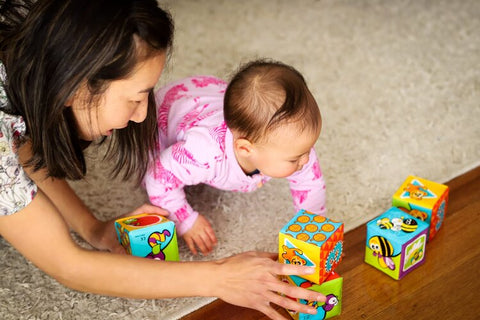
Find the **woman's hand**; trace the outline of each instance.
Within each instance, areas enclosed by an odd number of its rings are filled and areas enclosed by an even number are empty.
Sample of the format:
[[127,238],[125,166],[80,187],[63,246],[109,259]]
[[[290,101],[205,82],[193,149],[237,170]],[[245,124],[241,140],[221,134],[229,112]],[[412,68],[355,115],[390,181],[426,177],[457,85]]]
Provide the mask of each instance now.
[[124,248],[120,244],[116,233],[115,226],[115,220],[119,219],[119,218],[131,216],[144,213],[153,213],[165,216],[169,214],[167,210],[161,208],[150,204],[145,204],[131,212],[114,218],[110,220],[106,221],[99,221],[96,225],[92,230],[92,234],[91,238],[89,242],[92,246],[100,250],[104,250],[116,253],[125,253]]
[[187,231],[183,236],[184,239],[187,245],[193,254],[197,255],[197,246],[204,256],[209,254],[217,243],[217,239],[214,231],[211,225],[208,221],[203,215],[199,214],[192,228]]
[[283,275],[301,275],[310,274],[315,270],[309,267],[286,264],[282,264],[275,261],[277,254],[273,253],[247,252],[218,261],[219,269],[215,273],[217,282],[215,290],[216,296],[229,303],[258,310],[272,319],[277,320],[286,319],[272,307],[271,302],[284,308],[304,313],[316,314],[316,308],[302,304],[290,298],[297,298],[315,301],[325,302],[325,296],[317,292],[294,286],[280,280],[278,276]]

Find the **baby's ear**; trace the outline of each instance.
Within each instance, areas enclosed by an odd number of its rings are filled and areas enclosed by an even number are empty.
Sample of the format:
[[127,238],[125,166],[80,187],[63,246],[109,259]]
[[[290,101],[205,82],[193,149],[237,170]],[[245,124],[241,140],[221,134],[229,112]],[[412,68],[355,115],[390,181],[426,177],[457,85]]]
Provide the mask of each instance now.
[[248,139],[244,138],[234,138],[234,145],[235,153],[243,157],[247,157],[251,154],[253,145]]

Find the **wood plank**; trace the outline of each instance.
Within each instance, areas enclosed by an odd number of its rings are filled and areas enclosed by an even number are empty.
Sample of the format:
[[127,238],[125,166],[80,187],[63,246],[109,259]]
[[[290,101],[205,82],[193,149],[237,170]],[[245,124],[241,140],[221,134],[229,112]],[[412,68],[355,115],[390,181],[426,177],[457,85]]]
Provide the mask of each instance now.
[[[425,319],[439,318],[458,319],[475,319],[480,312],[480,304],[477,297],[480,287],[480,166],[446,183],[450,188],[450,197],[444,224],[433,240],[427,244],[425,263],[398,281],[363,262],[366,237],[366,226],[362,225],[345,234],[345,255],[337,270],[344,278],[342,314],[334,319]],[[244,320],[265,320],[269,318],[257,311],[231,305],[220,300],[216,300],[210,304],[181,319],[186,320],[215,319]],[[288,312],[277,306],[278,311],[288,319]]]

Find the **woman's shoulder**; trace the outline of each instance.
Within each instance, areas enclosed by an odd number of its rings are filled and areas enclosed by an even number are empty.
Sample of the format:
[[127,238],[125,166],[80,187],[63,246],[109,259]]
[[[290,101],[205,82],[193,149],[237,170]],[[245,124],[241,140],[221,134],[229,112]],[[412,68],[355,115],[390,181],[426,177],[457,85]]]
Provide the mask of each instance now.
[[0,137],[3,140],[7,139],[11,143],[15,142],[16,143],[24,137],[26,131],[26,127],[24,121],[22,117],[18,115],[11,114],[6,110],[10,110],[10,103],[8,99],[5,87],[7,83],[7,76],[5,67],[0,60]]
[[10,109],[10,105],[5,88],[7,80],[6,69],[0,60],[0,139],[5,143],[18,143],[22,140],[24,136],[26,131],[26,127],[23,118],[19,115],[10,114],[8,111]]
[[29,204],[37,192],[37,187],[27,175],[19,161],[17,153],[18,149],[25,138],[26,127],[22,117],[4,112],[8,107],[8,100],[5,92],[4,85],[6,80],[5,69],[0,62],[0,215],[8,215],[19,211]]
[[37,187],[27,175],[19,161],[17,153],[20,139],[23,135],[24,131],[24,127],[23,120],[19,117],[14,116],[7,114],[0,110],[0,202],[0,216],[12,214],[21,210],[29,204],[37,192]]
[[5,67],[1,61],[0,62],[0,111],[6,109],[8,106],[8,99],[6,94],[5,87],[7,79],[6,71]]
[[23,118],[21,116],[13,115],[9,114],[5,112],[0,107],[0,139],[9,143],[19,144],[23,141],[25,136],[26,128]]

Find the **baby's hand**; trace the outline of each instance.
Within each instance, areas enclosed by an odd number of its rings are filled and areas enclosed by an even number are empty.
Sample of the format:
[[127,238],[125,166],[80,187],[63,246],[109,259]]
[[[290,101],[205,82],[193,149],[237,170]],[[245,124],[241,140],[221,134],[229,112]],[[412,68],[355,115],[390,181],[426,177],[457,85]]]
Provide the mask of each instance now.
[[211,225],[203,215],[199,214],[194,224],[191,229],[186,232],[183,237],[192,253],[196,255],[197,253],[197,247],[201,251],[203,255],[209,254],[217,243],[215,233]]

